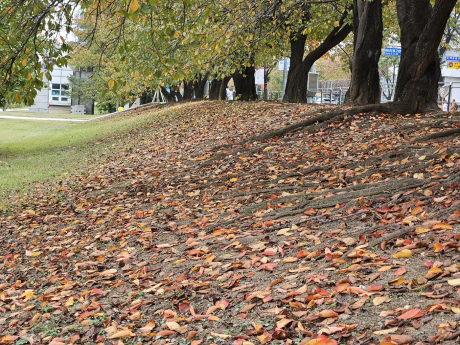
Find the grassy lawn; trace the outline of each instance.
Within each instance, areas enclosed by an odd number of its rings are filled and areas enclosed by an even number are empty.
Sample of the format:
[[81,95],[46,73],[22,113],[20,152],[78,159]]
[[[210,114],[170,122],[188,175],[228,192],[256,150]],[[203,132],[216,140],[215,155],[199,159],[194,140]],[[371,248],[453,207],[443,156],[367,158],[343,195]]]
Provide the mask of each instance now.
[[105,159],[117,150],[123,149],[123,146],[133,140],[126,134],[133,128],[157,121],[161,121],[167,116],[173,115],[173,107],[160,111],[138,115],[131,115],[115,116],[89,122],[66,122],[0,119],[0,205],[15,194],[29,190],[38,182],[67,173],[78,174],[82,172],[86,166]]

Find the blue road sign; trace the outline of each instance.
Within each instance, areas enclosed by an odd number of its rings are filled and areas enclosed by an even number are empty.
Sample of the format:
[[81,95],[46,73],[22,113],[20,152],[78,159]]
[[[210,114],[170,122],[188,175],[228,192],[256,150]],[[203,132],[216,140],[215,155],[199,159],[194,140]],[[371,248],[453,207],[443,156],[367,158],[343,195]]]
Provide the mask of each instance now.
[[387,56],[401,56],[401,48],[395,47],[390,47],[388,48],[384,48],[384,55]]
[[449,62],[460,62],[460,57],[458,56],[446,56],[446,61]]

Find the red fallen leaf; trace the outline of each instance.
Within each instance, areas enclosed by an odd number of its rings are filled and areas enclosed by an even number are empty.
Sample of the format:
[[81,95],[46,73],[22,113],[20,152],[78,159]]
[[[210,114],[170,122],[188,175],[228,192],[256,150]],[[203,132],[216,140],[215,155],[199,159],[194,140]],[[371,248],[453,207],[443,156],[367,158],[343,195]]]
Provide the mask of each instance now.
[[329,248],[325,248],[325,257],[327,261],[331,261],[333,258],[333,257]]
[[347,290],[350,286],[350,284],[348,283],[344,283],[337,285],[334,289],[334,291],[339,292],[341,292]]
[[439,252],[443,250],[444,248],[444,246],[440,243],[435,243],[434,246],[434,252]]
[[208,218],[204,218],[201,220],[201,224],[205,224],[209,222],[209,219]]
[[187,313],[185,312],[189,311],[190,307],[190,303],[186,302],[184,302],[179,305],[179,309],[180,313]]
[[311,216],[316,215],[316,210],[312,208],[309,209],[308,208],[305,212],[304,210],[304,214],[309,215]]
[[91,295],[98,295],[103,294],[103,291],[99,289],[92,289],[91,291]]
[[374,291],[379,291],[384,287],[381,285],[376,285],[378,286],[373,286],[367,287],[367,291],[369,292]]
[[227,300],[221,300],[223,301],[219,301],[215,303],[216,307],[221,308],[219,309],[224,310],[228,307],[229,303]]
[[195,340],[191,342],[191,345],[197,345],[201,344],[203,340],[201,339],[197,340]]
[[295,256],[298,258],[302,258],[307,256],[311,253],[310,252],[303,250],[302,250]]
[[240,316],[242,319],[246,319],[246,318],[248,314],[242,313],[241,312]]
[[421,312],[421,309],[413,309],[411,310],[410,310],[397,317],[398,319],[403,320],[418,318],[423,316],[424,314],[425,313]]
[[193,331],[189,332],[189,333],[186,338],[186,340],[190,340],[194,338],[198,332],[194,331]]
[[400,276],[404,275],[407,271],[405,268],[401,268],[397,270],[394,274],[394,276]]
[[439,223],[432,226],[433,231],[434,230],[451,230],[453,229],[452,226],[446,223]]
[[365,294],[368,292],[358,287],[350,287],[349,289],[349,293],[360,295],[361,294]]
[[86,312],[82,314],[78,317],[77,321],[79,322],[85,319],[86,318],[91,316],[94,315],[94,312]]
[[338,317],[338,314],[335,312],[331,310],[325,310],[321,311],[318,315],[320,317],[325,318]]
[[180,282],[187,279],[187,276],[186,275],[182,275],[180,276],[175,280],[178,282]]
[[276,255],[277,251],[277,249],[275,248],[273,249],[268,249],[263,252],[262,255],[267,256],[272,256]]
[[279,266],[276,264],[271,263],[267,263],[262,265],[257,268],[258,270],[262,270],[263,269],[267,271],[273,271],[275,267]]
[[166,336],[174,334],[176,334],[176,332],[169,330],[163,330],[159,332],[158,331],[157,335],[162,336]]
[[427,261],[425,261],[424,264],[426,267],[432,267],[433,265],[431,262]]
[[194,249],[188,252],[189,257],[190,256],[203,254],[203,252],[197,249]]

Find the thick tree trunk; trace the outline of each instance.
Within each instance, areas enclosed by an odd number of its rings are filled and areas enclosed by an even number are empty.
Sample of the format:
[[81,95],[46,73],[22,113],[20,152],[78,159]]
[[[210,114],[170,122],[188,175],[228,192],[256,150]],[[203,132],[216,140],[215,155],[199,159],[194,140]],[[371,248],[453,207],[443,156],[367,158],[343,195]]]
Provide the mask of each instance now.
[[175,101],[180,102],[184,100],[184,99],[181,93],[180,92],[179,87],[177,87],[171,94],[176,97],[175,100]]
[[190,100],[193,98],[194,90],[194,84],[191,82],[187,82],[185,79],[183,82],[184,88],[184,92],[183,99],[186,100]]
[[438,49],[449,17],[457,1],[453,0],[436,0],[433,8],[429,0],[397,0],[396,2],[399,25],[401,29],[401,40],[402,52],[395,94],[395,101],[407,105],[412,113],[429,111],[437,109],[438,82],[440,77],[440,63]]
[[352,74],[349,91],[347,93],[346,102],[350,104],[359,105],[363,105],[380,103],[381,90],[380,87],[380,78],[378,64],[380,59],[383,36],[382,7],[381,0],[368,1],[362,0],[354,0],[354,18],[358,19],[354,21],[355,42],[354,49],[354,53],[351,65]]
[[162,86],[160,86],[161,91],[164,97],[167,101],[168,102],[174,102],[176,101],[174,95],[172,93],[168,92],[166,88]]
[[220,86],[222,82],[221,80],[213,79],[210,86],[209,97],[210,100],[219,100]]
[[245,67],[241,72],[238,71],[233,74],[233,80],[235,87],[235,89],[238,100],[249,101],[257,100],[257,96],[255,80],[255,69],[254,65],[249,67]]
[[207,81],[207,75],[203,76],[200,74],[198,74],[195,81],[194,82],[195,98],[198,99],[203,99],[204,95],[204,91],[205,85]]
[[218,99],[221,100],[226,100],[226,88],[228,84],[229,80],[230,82],[231,77],[224,77],[221,82],[220,87]]
[[[347,12],[344,12],[340,21],[339,26],[335,27],[322,43],[316,49],[311,52],[302,60],[303,54],[303,49],[305,46],[305,42],[301,36],[298,36],[298,40],[291,40],[291,64],[289,70],[283,102],[298,103],[304,103],[307,101],[308,77],[309,72],[314,63],[331,49],[343,41],[352,30],[352,26],[344,23],[347,17]],[[302,51],[300,56],[301,49]]]

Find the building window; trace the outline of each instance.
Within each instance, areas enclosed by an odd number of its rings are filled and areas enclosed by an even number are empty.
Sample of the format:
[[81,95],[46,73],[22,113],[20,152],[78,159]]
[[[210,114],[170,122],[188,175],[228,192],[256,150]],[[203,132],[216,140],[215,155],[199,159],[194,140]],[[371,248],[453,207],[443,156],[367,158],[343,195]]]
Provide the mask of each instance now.
[[51,101],[56,102],[68,102],[70,101],[68,96],[69,86],[68,84],[56,84],[52,83],[51,86]]

